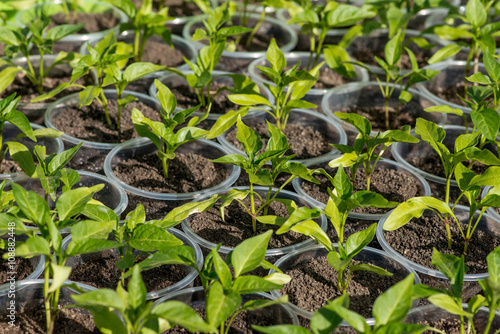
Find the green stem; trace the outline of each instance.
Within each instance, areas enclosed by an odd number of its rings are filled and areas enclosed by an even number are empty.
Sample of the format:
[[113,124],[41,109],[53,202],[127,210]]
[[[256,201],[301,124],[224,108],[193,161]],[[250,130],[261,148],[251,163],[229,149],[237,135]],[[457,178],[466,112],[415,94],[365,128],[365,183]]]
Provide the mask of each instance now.
[[253,188],[253,183],[250,183],[250,198],[251,204],[252,222],[252,228],[254,233],[256,233],[256,228],[255,203]]
[[266,200],[264,204],[262,205],[265,205],[263,212],[263,215],[267,215],[268,214],[268,210],[269,206],[267,205],[266,205],[269,201],[271,196],[272,186],[269,186],[268,191],[266,196]]
[[102,104],[104,108],[106,120],[110,129],[112,126],[112,122],[109,113],[108,106],[108,102],[106,98],[103,90],[101,90],[101,98]]
[[136,62],[140,62],[142,55],[140,55],[139,47],[140,43],[140,32],[136,30],[135,32],[134,41],[133,51],[136,56],[135,55],[135,60]]
[[0,122],[0,148],[2,148],[2,150],[0,154],[0,167],[2,163],[6,153],[6,148],[4,151],[3,148],[3,132],[4,122]]
[[385,122],[386,128],[388,131],[390,127],[389,114],[389,102],[390,98],[389,91],[389,76],[387,76],[386,79],[386,84],[384,97],[385,101]]
[[[485,329],[484,333],[489,333],[490,331],[491,325],[495,316],[495,310],[490,309],[489,312],[488,323]],[[499,330],[500,332],[500,329]]]
[[313,67],[316,66],[322,53],[322,49],[325,38],[328,31],[328,29],[323,29],[319,37],[318,46],[316,49],[316,56],[313,65]]
[[265,10],[263,10],[259,19],[259,20],[251,32],[246,42],[246,44],[247,48],[251,46],[252,40],[262,25],[265,17]]
[[168,179],[168,172],[170,160],[164,157],[160,160],[162,160],[163,172],[163,176],[164,174],[165,179]]
[[44,75],[45,77],[44,70],[44,53],[42,50],[40,53],[40,60],[39,75],[37,89],[39,94],[43,94],[43,89]]

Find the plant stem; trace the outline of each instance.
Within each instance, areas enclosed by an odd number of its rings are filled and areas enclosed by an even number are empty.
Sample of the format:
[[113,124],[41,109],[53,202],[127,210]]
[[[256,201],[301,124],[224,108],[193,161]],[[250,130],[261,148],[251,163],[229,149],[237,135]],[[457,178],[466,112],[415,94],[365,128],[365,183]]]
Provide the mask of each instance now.
[[390,127],[389,114],[389,102],[390,98],[389,91],[389,76],[387,76],[386,83],[385,91],[384,95],[385,103],[385,122],[386,128],[388,131]]
[[6,150],[3,150],[3,132],[4,122],[0,122],[0,150],[1,148],[0,157],[0,167],[2,163],[6,153]]
[[262,25],[265,17],[265,10],[263,10],[259,19],[259,20],[251,32],[246,42],[247,49],[252,44],[252,40]]
[[140,62],[142,55],[141,55],[139,50],[140,40],[140,32],[137,30],[135,31],[133,51],[136,56],[135,55],[135,60],[136,62]]
[[254,233],[256,233],[256,220],[255,213],[256,215],[255,208],[255,202],[253,188],[253,183],[250,183],[250,198],[251,204],[252,222],[252,228]]
[[163,170],[163,174],[166,180],[167,178],[168,180],[168,172],[170,160],[168,158],[164,157],[161,158],[162,162]]
[[112,122],[109,113],[108,106],[108,102],[106,98],[103,90],[101,90],[101,98],[102,104],[104,108],[106,120],[110,129],[112,126]]
[[268,214],[268,210],[269,206],[268,203],[270,199],[271,196],[272,186],[269,186],[267,195],[266,196],[266,200],[264,204],[265,206],[263,210],[263,215],[267,215]]
[[322,53],[322,49],[325,38],[328,31],[328,29],[323,29],[319,37],[318,46],[316,49],[316,56],[313,65],[313,67],[316,66]]
[[490,309],[489,312],[488,323],[485,329],[484,333],[488,333],[490,332],[490,328],[492,323],[495,316],[495,310]]

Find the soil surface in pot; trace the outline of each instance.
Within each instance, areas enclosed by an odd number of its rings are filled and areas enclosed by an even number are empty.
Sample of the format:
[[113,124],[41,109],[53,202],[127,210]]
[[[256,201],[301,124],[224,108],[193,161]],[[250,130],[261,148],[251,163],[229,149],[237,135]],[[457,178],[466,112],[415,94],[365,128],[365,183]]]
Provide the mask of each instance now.
[[[8,325],[9,319],[4,319],[4,316],[0,317],[0,332],[3,334],[46,334],[46,317],[43,305],[39,307],[32,307],[28,309],[23,308],[21,311],[16,312],[15,326]],[[95,327],[92,315],[81,309],[75,309],[62,309],[60,313],[57,316],[55,322],[54,333],[61,334],[97,334],[101,332]]]
[[[379,221],[366,220],[356,219],[348,217],[344,229],[344,242],[346,242],[349,237],[353,234],[360,231],[368,229],[371,225]],[[339,239],[336,231],[331,222],[329,222],[328,225],[327,234],[330,239],[332,243],[338,243]],[[383,250],[375,237],[368,246],[381,250]]]
[[122,108],[121,117],[121,131],[117,130],[116,120],[118,103],[116,99],[108,98],[108,108],[113,128],[109,127],[106,120],[104,109],[98,102],[94,101],[88,106],[84,106],[81,108],[71,105],[63,109],[52,121],[55,127],[70,136],[80,139],[94,142],[109,143],[119,143],[138,136],[134,128],[131,117],[132,109],[136,108],[142,112],[144,116],[154,121],[161,121],[161,117],[157,111],[145,104],[139,101],[130,103],[124,108]]
[[[80,282],[98,288],[107,288],[115,290],[120,280],[121,272],[115,264],[121,259],[118,254],[108,254],[79,263],[74,268],[69,278],[71,281]],[[182,280],[186,275],[186,270],[181,265],[165,265],[141,272],[141,275],[148,292],[160,290],[168,287]],[[126,279],[124,284],[128,284],[129,279]]]
[[[426,325],[435,328],[444,332],[448,334],[461,334],[460,325],[460,320],[458,316],[449,315],[448,317],[434,321],[418,321],[417,323],[421,325]],[[482,318],[474,320],[474,326],[478,334],[479,333],[483,333],[487,325],[487,319]],[[423,334],[431,334],[436,332],[428,330],[423,332]],[[465,319],[465,328],[467,328],[469,320]],[[496,329],[492,327],[489,333],[493,333]]]
[[[175,96],[177,100],[177,108],[187,109],[195,107],[200,104],[198,98],[194,89],[186,84],[181,86],[174,87],[170,87],[171,91]],[[224,114],[229,111],[237,108],[238,107],[227,98],[231,93],[225,90],[216,95],[212,105],[211,114]],[[212,83],[211,88],[212,95],[220,88],[225,85],[217,83]],[[202,106],[198,111],[202,113],[206,111]]]
[[[433,247],[442,253],[452,254],[459,257],[463,254],[464,246],[464,241],[458,228],[454,221],[450,222],[450,226],[452,243],[452,249],[448,248],[447,234],[445,225],[436,215],[428,216],[424,216],[417,219],[415,218],[409,223],[395,231],[384,231],[384,236],[386,240],[393,249],[409,260],[429,268],[435,268],[431,264]],[[465,263],[469,268],[467,274],[487,273],[487,268],[486,257],[492,251],[500,245],[500,239],[491,234],[482,231],[478,228],[473,234],[468,247],[468,252],[465,256]],[[461,223],[462,230],[467,231],[467,225]]]
[[[83,23],[84,25],[82,29],[77,33],[84,34],[95,33],[115,27],[120,23],[120,19],[110,10],[104,13],[87,13],[77,12],[76,24]],[[49,27],[59,26],[68,23],[65,15],[63,12],[51,16],[51,23]]]
[[[413,197],[422,196],[424,192],[417,179],[405,173],[390,169],[377,169],[372,173],[370,190],[378,193],[388,200],[398,202],[403,202]],[[318,185],[305,181],[302,184],[303,190],[310,196],[319,201],[326,204],[329,198],[327,188],[332,186],[328,179],[324,176],[316,174],[316,178],[322,183]],[[366,190],[366,176],[362,167],[360,167],[356,170],[354,185],[354,191],[362,190]],[[389,211],[392,209],[380,208],[356,208],[353,212],[369,214],[381,214]],[[324,168],[332,177],[336,175],[337,169],[328,168]],[[346,172],[351,180],[350,171]]]
[[[336,283],[338,279],[338,274],[328,263],[326,255],[306,261],[303,261],[284,273],[291,276],[293,280],[280,290],[281,295],[288,294],[290,303],[308,311],[314,312],[321,308],[328,300],[332,300],[342,295],[342,292],[337,290]],[[371,317],[372,306],[376,298],[390,287],[397,283],[403,277],[393,276],[381,276],[371,272],[363,271],[355,271],[352,275],[347,291],[350,297],[350,302],[349,309],[361,314],[363,317]],[[359,264],[363,262],[354,260],[352,264]]]
[[193,192],[213,187],[223,182],[230,175],[225,166],[211,162],[203,156],[192,153],[176,153],[176,157],[170,162],[168,179],[165,179],[161,162],[156,153],[152,153],[142,156],[122,161],[115,168],[114,172],[116,176],[126,183],[132,186],[146,191],[150,191],[168,193],[184,193]]
[[[375,59],[375,55],[381,59],[385,59],[385,46],[390,39],[386,36],[381,36],[373,37],[367,36],[369,37],[355,39],[349,47],[349,52],[353,58],[366,64],[367,64],[379,67],[379,66]],[[427,50],[419,47],[414,43],[407,46],[415,55],[419,68],[426,66],[430,57],[435,53],[431,50]],[[399,65],[401,69],[408,70],[412,68],[410,57],[405,51],[401,56]]]
[[248,76],[248,66],[253,59],[243,59],[232,57],[222,56],[218,64],[216,65],[215,70],[225,71],[238,74],[243,74]]
[[[35,269],[31,263],[30,259],[21,258],[16,256],[14,262],[10,262],[6,259],[1,261],[0,266],[0,285],[5,284],[11,276],[8,272],[15,272],[15,277],[16,281],[22,280],[29,276]],[[3,250],[0,250],[0,258],[7,252]]]
[[[257,222],[257,230],[254,234],[252,227],[252,221],[250,216],[239,202],[235,201],[225,208],[225,221],[223,221],[220,215],[220,204],[218,203],[212,208],[205,212],[191,216],[189,226],[197,235],[204,239],[216,244],[220,243],[224,246],[229,247],[235,247],[243,241],[256,235],[262,234],[271,228],[274,232],[280,227],[272,225],[267,225]],[[280,248],[299,243],[309,239],[309,238],[294,231],[279,235],[273,234],[270,239],[268,249]],[[283,217],[289,217],[288,212],[285,205],[277,202],[272,202],[268,214]],[[248,196],[243,201],[247,207],[250,207],[250,200]],[[260,205],[260,201],[256,198],[255,205],[257,209]]]
[[146,215],[146,221],[153,220],[160,220],[164,218],[170,211],[178,207],[191,201],[192,200],[177,200],[169,201],[153,199],[143,197],[127,192],[128,199],[128,203],[127,207],[121,215],[119,219],[125,219],[128,213],[132,211],[136,208],[138,204],[142,204],[144,207]]
[[183,53],[179,50],[173,48],[164,42],[160,41],[148,40],[145,46],[143,56],[141,62],[150,62],[159,65],[170,67],[178,67],[184,63],[183,57],[184,57]]
[[[290,149],[285,154],[287,155],[296,154],[295,159],[306,159],[320,156],[329,152],[333,149],[324,135],[310,126],[303,126],[291,123],[288,123],[284,131],[285,134],[289,142]],[[269,139],[269,134],[266,123],[262,121],[256,124],[246,124],[249,126],[260,135],[263,143],[263,148],[259,153],[259,154],[264,151]],[[236,137],[238,129],[234,128],[227,133],[226,138],[228,142],[238,149],[243,151],[243,147]]]

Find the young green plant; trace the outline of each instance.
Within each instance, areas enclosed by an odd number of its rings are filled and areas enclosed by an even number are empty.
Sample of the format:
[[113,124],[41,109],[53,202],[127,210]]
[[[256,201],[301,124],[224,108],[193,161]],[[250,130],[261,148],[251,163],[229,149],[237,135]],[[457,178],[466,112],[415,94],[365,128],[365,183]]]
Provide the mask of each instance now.
[[239,105],[251,107],[258,110],[262,110],[272,115],[276,122],[277,127],[283,132],[286,127],[290,113],[295,108],[314,108],[317,106],[307,101],[301,100],[314,85],[317,80],[319,69],[323,64],[318,65],[310,71],[298,70],[300,62],[290,69],[284,72],[287,64],[283,53],[277,45],[273,38],[265,54],[272,67],[268,67],[256,66],[275,84],[271,85],[266,83],[264,85],[270,90],[276,101],[275,106],[264,97],[258,94],[234,94],[228,96],[229,100]]

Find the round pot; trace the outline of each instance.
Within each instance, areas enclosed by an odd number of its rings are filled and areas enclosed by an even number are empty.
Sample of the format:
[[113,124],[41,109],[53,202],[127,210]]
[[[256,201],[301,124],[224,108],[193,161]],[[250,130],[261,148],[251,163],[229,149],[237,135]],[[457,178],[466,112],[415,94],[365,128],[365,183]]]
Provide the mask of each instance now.
[[[193,218],[189,217],[182,222],[182,228],[185,233],[199,244],[202,249],[209,251],[218,245],[201,237],[194,232],[190,226]],[[297,244],[279,248],[271,249],[267,249],[266,253],[266,257],[275,256],[279,256],[290,253],[290,252],[304,248],[313,244],[315,242],[311,239],[306,240]],[[307,199],[302,198],[292,192],[284,190],[281,190],[278,196],[278,198],[294,200],[298,207],[307,206],[311,208],[315,207],[313,203]],[[234,187],[220,190],[217,194],[227,194],[232,189],[248,190],[250,187]],[[261,196],[266,195],[268,188],[266,187],[254,186],[254,191],[258,192]],[[318,224],[325,232],[327,228],[327,222],[325,217],[322,214]],[[219,250],[220,253],[227,254],[235,248],[222,245]],[[207,199],[214,193],[211,193],[197,199],[195,201],[202,201]],[[273,195],[277,189],[273,188]]]
[[[62,152],[64,146],[62,140],[59,138],[40,138],[35,142],[31,141],[29,138],[25,137],[18,140],[18,141],[26,146],[31,153],[36,145],[46,146],[46,153],[50,155],[53,153],[58,154]],[[13,125],[9,122],[5,122],[3,130],[3,143],[14,140],[21,132],[17,127]],[[11,179],[19,176],[25,173],[23,172],[17,172],[11,173],[0,174],[0,180]],[[43,127],[39,125],[30,123],[31,127],[35,130],[42,129]],[[36,162],[36,159],[33,155],[33,157]],[[11,155],[8,153],[7,157]]]
[[[44,310],[44,279],[33,279],[31,280],[24,280],[16,282],[14,292],[9,292],[9,285],[5,284],[0,287],[0,301],[4,307],[0,311],[1,327],[4,328],[8,327],[19,333],[26,333],[33,329],[33,324],[19,321],[19,314],[23,309],[34,310],[33,314],[40,309]],[[75,304],[70,295],[81,294],[71,287],[64,287],[60,289],[59,302],[59,306],[67,306]],[[88,285],[77,283],[78,287],[85,292],[91,291],[96,289]],[[15,327],[10,327],[7,322],[12,320],[8,316],[13,314]],[[82,308],[77,308],[78,312],[90,315],[90,312]],[[75,329],[83,325],[72,321],[71,324]],[[60,318],[58,317],[55,322],[56,327],[54,332],[58,332],[58,321]],[[7,305],[14,305],[14,310],[7,309]],[[43,317],[43,324],[39,324],[45,328],[45,317]],[[51,285],[52,280],[49,280]],[[66,283],[70,283],[68,280]]]
[[[43,273],[45,265],[45,255],[39,255],[28,258],[22,259],[22,261],[29,265],[32,268],[31,273],[21,280],[31,280],[36,279]],[[26,234],[14,235],[14,237],[10,237],[8,233],[3,235],[0,235],[0,239],[5,242],[5,247],[4,251],[8,252],[9,243],[16,242],[24,241],[28,238]],[[7,265],[8,271],[14,273],[16,282],[21,281],[20,274],[18,271],[18,267],[15,261],[9,261],[9,259],[2,259],[3,263]],[[0,291],[2,291],[2,286],[11,286],[11,281],[8,281],[0,286]]]
[[[388,29],[377,29],[369,34],[368,36],[363,36],[355,38],[347,48],[348,52],[355,61],[356,57],[357,49],[361,46],[376,50],[385,46],[388,41]],[[431,35],[426,34],[424,37],[432,44],[436,44],[429,52],[427,56],[430,57],[444,45],[440,43],[440,40]],[[365,64],[372,73],[380,78],[385,78],[385,71],[377,64]],[[419,31],[407,29],[405,36],[405,41],[410,38],[421,37],[421,32]],[[404,75],[411,72],[411,68],[409,69],[401,69],[400,74]]]
[[[66,133],[61,136],[65,150],[72,148],[82,142],[82,146],[70,162],[70,166],[75,169],[80,169],[103,174],[103,166],[106,155],[115,147],[121,143],[113,143],[97,142],[89,140],[83,140]],[[56,118],[69,107],[74,107],[78,109],[79,98],[79,94],[75,93],[62,98],[51,104],[46,111],[45,116],[45,123],[47,127],[62,131],[65,129],[58,129],[54,124],[54,119]],[[137,92],[129,91],[124,91],[123,96],[134,95],[141,102],[155,110],[161,110],[160,103],[146,95]],[[116,90],[104,90],[105,94],[108,99],[112,98],[117,99]]]
[[[148,292],[147,295],[147,300],[151,300],[159,298],[173,292],[183,289],[191,287],[194,285],[194,280],[198,274],[195,269],[187,266],[182,266],[186,275],[182,280],[172,285],[162,289]],[[67,260],[66,265],[75,268],[80,264],[88,261],[97,260],[106,256],[113,255],[120,255],[118,248],[114,248],[109,250],[100,252],[74,256]],[[184,245],[191,247],[194,251],[196,264],[199,270],[201,269],[203,264],[203,256],[200,249],[196,243],[184,233],[174,228],[169,228],[168,232],[172,233],[175,237],[183,241]],[[72,240],[72,236],[68,235],[62,242],[62,248],[66,249]],[[140,254],[140,251],[135,251],[136,255]]]
[[[167,193],[147,191],[128,184],[118,178],[114,172],[118,164],[122,161],[132,158],[140,157],[146,154],[157,152],[156,146],[147,138],[137,138],[128,141],[115,147],[107,156],[104,165],[104,171],[107,176],[125,190],[136,195],[148,198],[164,200],[188,200],[200,197],[206,194],[211,194],[229,186],[235,182],[239,175],[240,171],[239,167],[227,165],[227,170],[229,174],[228,178],[218,185],[210,188],[188,193]],[[231,153],[227,149],[212,141],[202,139],[197,141],[182,145],[176,150],[176,154],[181,153],[196,153],[208,159],[215,159]]]
[[[491,207],[487,209],[486,212],[487,213],[496,220],[500,222],[500,214],[496,209],[498,208]],[[481,197],[481,199],[485,197],[492,188],[493,187],[489,186],[484,188]]]
[[[16,110],[20,111],[26,115],[30,122],[37,124],[43,125],[45,112],[48,108],[57,98],[53,98],[44,101],[32,103],[30,102],[19,102],[16,108]],[[59,64],[51,69],[47,77],[66,77],[70,80],[72,69],[69,65],[63,64]],[[40,65],[40,56],[33,55],[29,57],[31,63],[34,69],[38,72]],[[25,69],[28,69],[27,57],[20,57],[13,60],[15,64]],[[44,69],[47,69],[54,61],[57,57],[54,55],[44,55]],[[88,79],[92,81],[96,80],[93,74]]]
[[[457,108],[469,115],[471,110],[468,106],[464,105],[457,101],[451,102],[439,96],[439,92],[444,88],[448,89],[456,86],[464,82],[466,61],[462,60],[455,60],[447,62],[442,62],[427,66],[426,68],[441,71],[437,75],[428,81],[419,83],[417,85],[418,90],[428,98],[434,101],[435,105],[447,105],[453,108]],[[453,121],[453,124],[463,125],[463,118],[453,115],[449,115],[450,121]],[[483,63],[479,63],[479,73],[487,74],[485,67]],[[461,96],[464,97],[464,92],[460,92]],[[469,82],[469,88],[474,84]],[[470,68],[474,68],[472,64]]]
[[[430,322],[435,322],[440,321],[446,318],[453,318],[459,320],[459,316],[453,315],[438,307],[433,305],[425,305],[427,306],[418,307],[410,310],[404,322],[406,323],[419,324],[427,324]],[[474,318],[474,322],[478,334],[484,332],[489,315],[488,309],[486,307],[482,307]],[[494,330],[500,328],[500,312],[497,311],[493,320],[490,333],[493,333]],[[464,310],[468,311],[468,304],[464,303],[461,305]]]
[[[376,106],[383,108],[385,101],[380,90],[378,82],[354,82],[334,88],[326,93],[322,101],[322,110],[329,117],[338,123],[342,125],[348,136],[348,142],[351,146],[358,132],[353,125],[339,119],[334,113],[343,109],[352,107],[358,105],[364,108],[370,108]],[[416,103],[415,108],[418,108],[412,118],[416,120],[417,116],[441,125],[446,122],[446,114],[425,112],[424,109],[435,105],[435,102],[416,90],[410,88],[409,91],[413,97],[409,103]],[[398,105],[399,89],[395,88],[394,92],[389,102],[389,106],[396,109]],[[373,137],[379,132],[373,129],[370,135]],[[385,88],[385,83],[381,85]],[[381,132],[386,130],[384,127]],[[390,87],[394,87],[391,83]]]
[[[166,23],[166,26],[170,29],[171,33],[180,36],[182,36],[185,25],[189,22],[203,16],[204,15],[195,15],[193,16],[181,16],[183,17],[178,16],[171,20]],[[211,8],[215,8],[218,6],[217,1],[218,0],[208,0],[210,4]]]
[[[390,256],[399,261],[405,261],[409,267],[422,274],[435,278],[447,280],[447,278],[440,271],[435,268],[430,268],[416,263],[408,259],[391,247],[385,237],[385,233],[383,229],[384,223],[392,212],[391,210],[378,222],[376,235],[379,242],[382,247]],[[481,218],[475,232],[481,231],[499,238],[500,236],[500,226],[499,222],[485,212]],[[468,221],[469,208],[458,204],[455,208],[454,213],[459,220],[466,222]],[[464,281],[475,281],[489,277],[487,271],[486,273],[470,274],[465,274]],[[477,211],[474,216],[474,222],[478,218],[479,211]],[[433,213],[429,210],[425,210],[424,216]],[[469,251],[473,251],[473,247],[469,247]]]
[[[388,271],[399,277],[404,278],[413,272],[414,276],[414,284],[420,284],[420,279],[416,272],[404,262],[393,258],[384,252],[370,247],[365,247],[359,254],[354,257],[355,260],[366,262],[367,261]],[[302,263],[306,263],[314,259],[327,256],[328,252],[323,246],[315,245],[310,247],[292,252],[284,256],[274,264],[278,268],[284,273]],[[305,310],[290,302],[291,309],[298,315],[310,320],[315,312]],[[270,294],[276,298],[281,297],[280,291],[274,290]],[[376,319],[372,318],[364,318],[369,325],[374,325]],[[347,322],[343,321],[341,326],[348,326]],[[338,249],[338,245],[334,242],[333,246]],[[270,270],[269,274],[274,273],[274,270]],[[414,308],[416,305],[416,300],[413,304]]]
[[[295,314],[291,311],[289,302],[286,304],[276,304],[266,308],[249,311],[249,316],[259,319],[263,318],[265,316],[272,317],[274,323],[266,325],[299,325],[299,321]],[[196,310],[204,310],[205,306],[205,292],[203,287],[195,287],[171,293],[155,301],[154,306],[161,304],[161,303],[173,300],[181,301]],[[253,294],[248,294],[242,295],[242,304],[243,304],[251,300],[262,299],[266,299],[273,300],[277,298],[267,293],[255,293]]]
[[[293,29],[279,21],[270,17],[266,17],[259,31],[260,35],[270,36],[276,38],[278,44],[283,44],[280,48],[283,52],[289,52],[297,45],[297,36]],[[266,50],[262,50],[260,51],[237,51],[235,52],[223,51],[222,57],[227,57],[233,60],[247,60],[249,64],[252,60],[266,55]],[[198,28],[204,29],[201,16],[187,23],[183,30],[183,37],[190,42],[194,33]],[[249,15],[249,21],[248,23],[252,28],[259,19],[260,15],[254,14]],[[240,15],[238,14],[232,17],[232,21],[231,25],[235,26],[240,25]],[[199,42],[193,42],[200,49],[206,45]]]
[[[287,124],[293,124],[303,126],[303,127],[310,126],[325,136],[329,144],[333,143],[338,144],[347,144],[347,139],[346,134],[340,126],[325,116],[316,112],[304,109],[293,109],[290,114]],[[309,165],[316,164],[327,161],[329,161],[339,155],[339,151],[335,149],[320,156],[304,159],[291,159],[294,161]],[[275,124],[274,119],[269,113],[262,113],[259,115],[248,116],[243,119],[245,124],[251,127],[261,122],[268,121]],[[231,130],[237,129],[234,125],[230,130],[219,136],[217,140],[232,153],[247,156],[244,152],[236,147],[226,139],[227,135]]]
[[[259,66],[270,67],[270,63],[265,56],[254,60],[250,64],[248,69],[250,77],[254,82],[276,86],[275,84],[266,77],[262,75],[261,71],[256,67]],[[327,92],[335,87],[334,86],[327,88],[313,88],[307,93],[303,99],[309,102],[316,104],[319,111],[321,111],[321,101]],[[285,58],[288,66],[290,67],[294,66],[298,63],[304,65],[308,63],[310,54],[309,52],[294,52],[285,54]],[[354,81],[365,82],[369,81],[368,72],[363,68],[358,66],[354,66],[357,77]],[[321,67],[320,72],[329,70],[334,73],[326,63]],[[319,62],[324,61],[324,56],[320,56]]]
[[[424,178],[420,175],[400,164],[390,160],[382,159],[377,163],[375,170],[382,169],[396,170],[403,173],[416,179],[424,194],[421,196],[430,196],[431,192],[430,188],[428,184]],[[312,197],[303,189],[303,184],[308,181],[298,178],[292,181],[293,186],[295,190],[301,198],[305,198],[313,203],[315,207],[324,209],[326,207],[326,203],[323,203],[317,200]],[[386,214],[375,214],[363,213],[351,212],[348,216],[354,219],[373,220],[378,220]]]
[[[186,79],[179,75],[174,73],[170,73],[160,78],[159,80],[170,89],[174,89],[182,87],[189,87]],[[213,82],[216,83],[226,85],[233,86],[233,80],[229,77],[221,75],[232,74],[232,73],[221,71],[213,71]],[[275,101],[274,98],[270,91],[263,85],[257,82],[256,83],[259,88],[260,95],[264,97],[273,105]],[[158,102],[157,93],[158,91],[156,87],[153,82],[149,89],[149,95]],[[218,114],[211,112],[207,117],[205,121],[212,123],[216,121],[222,114]],[[205,113],[198,111],[192,113],[193,116],[198,117],[202,117]],[[263,113],[262,111],[250,110],[249,113]],[[184,74],[189,74],[194,73],[191,71],[183,71]],[[183,109],[177,106],[176,111],[183,110]],[[234,107],[235,111],[238,107],[235,103]]]
[[[173,49],[178,50],[182,53],[185,58],[192,62],[196,62],[196,59],[198,52],[191,43],[176,35],[172,35],[171,38],[173,46]],[[126,89],[136,91],[147,95],[149,88],[155,79],[162,77],[169,73],[168,71],[159,71],[146,76],[128,85]],[[131,45],[134,41],[134,32],[129,30],[117,36],[117,42],[125,42]],[[85,41],[80,48],[80,54],[84,55],[88,54],[87,44]],[[188,70],[189,66],[184,62],[175,68],[179,70]],[[162,39],[158,36],[152,36],[150,40],[160,43],[164,43]],[[89,42],[90,46],[93,47],[104,37],[100,37]]]
[[[119,34],[119,25],[128,21],[128,20],[125,14],[110,4],[109,3],[92,0],[79,0],[78,12],[83,13],[93,13],[97,14],[111,12],[116,19],[120,22],[112,28],[93,33],[76,33],[65,37],[55,43],[54,48],[57,52],[61,51],[72,52],[78,52],[82,43],[98,38],[99,39],[103,38],[112,31],[117,35]],[[49,16],[64,12],[60,2],[55,1],[53,2],[45,2],[24,10],[18,12],[15,18],[17,25],[21,26],[25,26],[39,17],[39,12],[42,10]]]

